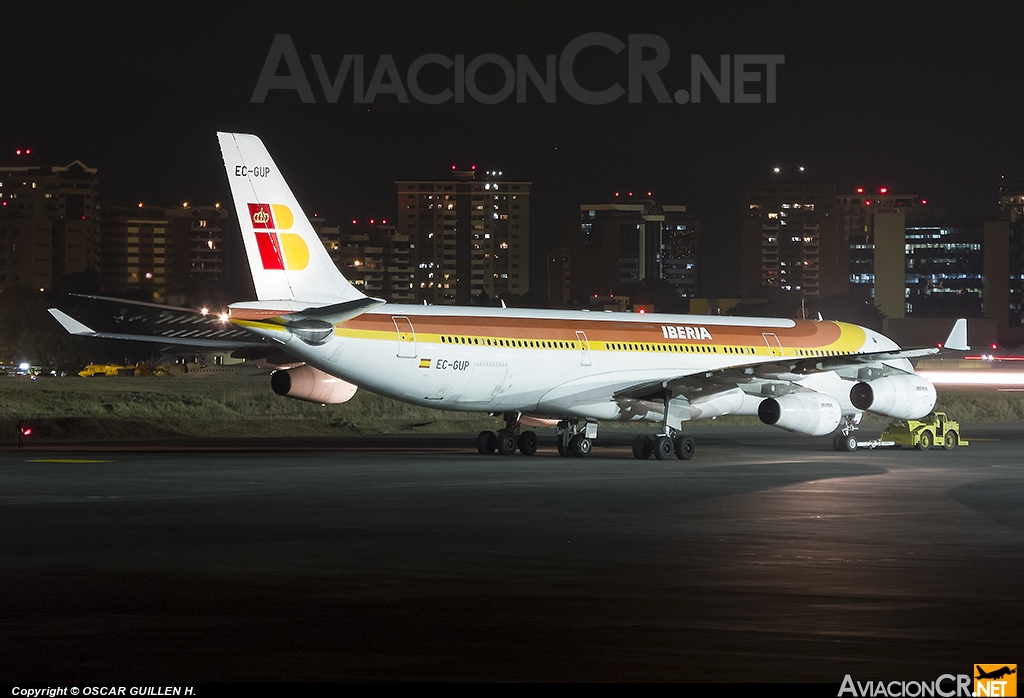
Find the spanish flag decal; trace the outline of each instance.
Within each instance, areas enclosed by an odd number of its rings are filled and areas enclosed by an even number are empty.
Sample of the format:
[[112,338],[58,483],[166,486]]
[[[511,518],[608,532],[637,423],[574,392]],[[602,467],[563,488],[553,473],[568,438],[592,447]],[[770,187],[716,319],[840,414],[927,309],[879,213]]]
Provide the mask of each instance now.
[[430,367],[431,360],[428,358],[423,358],[421,359],[420,360],[419,367],[429,369]]

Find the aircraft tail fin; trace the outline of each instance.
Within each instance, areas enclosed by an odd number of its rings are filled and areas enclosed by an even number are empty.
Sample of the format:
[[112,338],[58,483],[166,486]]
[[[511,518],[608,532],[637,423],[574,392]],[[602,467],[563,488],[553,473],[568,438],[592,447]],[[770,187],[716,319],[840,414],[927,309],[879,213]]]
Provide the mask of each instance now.
[[255,135],[217,132],[219,142],[251,273],[259,300],[275,300],[294,299],[325,305],[365,298],[338,270],[261,140]]
[[957,320],[954,326],[946,340],[943,344],[943,348],[959,351],[967,351],[971,348],[967,343],[967,319],[963,318]]

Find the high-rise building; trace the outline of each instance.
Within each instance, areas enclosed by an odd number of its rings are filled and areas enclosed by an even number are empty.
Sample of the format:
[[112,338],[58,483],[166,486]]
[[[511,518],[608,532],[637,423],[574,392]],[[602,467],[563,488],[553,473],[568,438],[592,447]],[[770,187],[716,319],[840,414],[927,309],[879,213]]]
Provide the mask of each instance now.
[[505,298],[527,294],[529,290],[530,182],[505,180],[502,171],[458,170],[453,167],[452,179],[444,181],[398,181],[398,206],[397,233],[409,237],[412,258],[416,265],[415,287],[418,299],[435,304],[469,305],[485,294],[489,298]]
[[870,300],[876,297],[875,284],[875,230],[876,214],[883,211],[883,220],[893,222],[885,215],[894,210],[899,209],[905,226],[923,225],[940,222],[943,211],[928,204],[927,200],[916,195],[891,193],[888,187],[882,186],[870,191],[860,186],[851,194],[841,194],[837,196],[836,213],[838,232],[841,243],[838,249],[845,254],[845,259],[838,258],[838,273],[848,281],[848,287],[841,292],[862,300]]
[[1024,182],[1020,179],[1008,179],[1003,177],[999,186],[998,215],[999,219],[1014,222],[1020,219],[1024,219]]
[[771,180],[748,184],[743,191],[743,220],[741,234],[741,271],[742,291],[745,296],[761,287],[773,287],[805,297],[817,297],[845,293],[845,257],[836,228],[836,189],[834,185],[806,180],[802,173],[794,177],[779,175]]
[[139,204],[134,206],[101,208],[98,213],[100,232],[100,251],[99,280],[106,292],[143,294],[155,302],[182,305],[189,303],[191,294],[228,280],[229,250],[239,238],[237,223],[231,209],[217,204],[207,206],[186,204],[164,208]]
[[[905,227],[905,248],[906,310],[908,317],[976,317],[981,314],[985,287],[983,268],[983,243],[981,229],[965,226],[909,225]],[[1001,295],[1006,298],[1005,289]]]
[[692,297],[696,294],[697,272],[696,249],[701,224],[681,205],[663,205],[649,198],[623,200],[608,204],[581,204],[580,209],[580,223],[568,235],[567,253],[572,262],[572,272],[570,276],[570,294],[572,298],[621,292],[623,287],[651,279],[666,279],[681,297]]
[[350,225],[325,226],[319,218],[312,221],[331,258],[349,281],[367,295],[383,298],[394,303],[417,303],[416,280],[416,267],[412,259],[412,244],[409,235],[398,234],[396,226],[381,218],[364,221],[353,219]]
[[0,288],[21,287],[48,289],[66,275],[96,268],[98,263],[96,205],[98,186],[97,171],[77,160],[66,166],[16,166],[0,168]]

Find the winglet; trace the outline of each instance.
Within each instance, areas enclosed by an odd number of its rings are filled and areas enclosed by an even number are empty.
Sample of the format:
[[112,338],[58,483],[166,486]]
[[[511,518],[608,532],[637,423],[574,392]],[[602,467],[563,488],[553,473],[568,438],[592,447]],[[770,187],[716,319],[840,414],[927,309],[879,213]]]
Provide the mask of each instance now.
[[942,348],[958,351],[967,351],[971,348],[967,343],[967,319],[961,318],[956,321]]
[[56,308],[49,308],[48,311],[65,329],[69,333],[73,335],[88,336],[92,336],[97,334],[93,329],[76,320],[60,310]]

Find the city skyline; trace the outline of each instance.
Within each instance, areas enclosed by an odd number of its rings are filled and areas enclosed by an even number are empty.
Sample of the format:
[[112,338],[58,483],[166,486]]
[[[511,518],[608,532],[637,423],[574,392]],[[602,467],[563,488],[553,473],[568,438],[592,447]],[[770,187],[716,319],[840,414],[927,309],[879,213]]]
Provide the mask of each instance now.
[[[843,8],[766,8],[740,13],[664,5],[638,16],[600,15],[571,5],[540,15],[524,10],[505,14],[475,9],[443,19],[425,11],[396,12],[382,23],[370,9],[296,9],[284,23],[224,10],[185,9],[173,16],[149,16],[112,7],[89,11],[71,8],[54,18],[21,7],[11,11],[2,49],[8,82],[0,150],[4,159],[18,147],[33,147],[37,164],[81,161],[102,172],[102,203],[227,199],[213,134],[218,128],[255,132],[284,154],[281,165],[308,210],[342,220],[393,211],[395,180],[436,179],[453,164],[501,167],[508,178],[533,181],[531,268],[539,269],[585,201],[610,201],[616,189],[651,189],[655,200],[683,203],[705,225],[702,256],[716,273],[708,293],[729,294],[740,271],[732,255],[740,241],[739,201],[744,183],[771,176],[771,167],[806,168],[809,179],[835,183],[839,192],[881,185],[927,194],[936,205],[981,218],[995,207],[1000,175],[1020,175],[1024,146],[1011,136],[1022,98],[1007,79],[1024,61],[1021,46],[1013,41],[1010,5],[936,15],[882,4]],[[312,57],[319,56],[330,85],[347,56],[363,56],[364,89],[384,56],[391,56],[407,86],[407,67],[426,54],[472,59],[492,54],[513,62],[522,54],[542,73],[549,55],[561,60],[570,43],[591,32],[627,42],[639,35],[648,59],[658,38],[671,50],[668,65],[658,75],[670,89],[690,85],[692,55],[718,71],[718,57],[779,56],[775,103],[722,103],[707,88],[701,104],[662,103],[646,81],[636,103],[624,97],[604,105],[582,104],[560,82],[551,104],[531,82],[523,104],[513,95],[499,104],[403,102],[383,91],[369,104],[355,103],[347,82],[331,104]],[[261,104],[251,100],[275,37],[284,32],[290,37],[317,102],[304,104],[294,91],[273,90]],[[575,79],[589,91],[615,84],[629,87],[628,48],[619,52],[590,45],[577,57]],[[430,79],[452,77],[436,65],[422,73]],[[496,63],[478,70],[481,84],[492,78]]]

